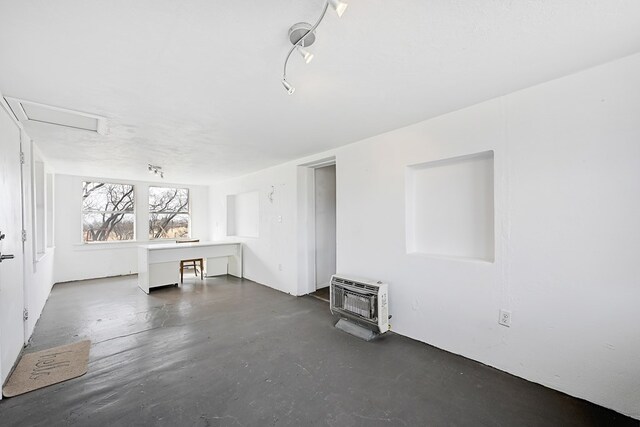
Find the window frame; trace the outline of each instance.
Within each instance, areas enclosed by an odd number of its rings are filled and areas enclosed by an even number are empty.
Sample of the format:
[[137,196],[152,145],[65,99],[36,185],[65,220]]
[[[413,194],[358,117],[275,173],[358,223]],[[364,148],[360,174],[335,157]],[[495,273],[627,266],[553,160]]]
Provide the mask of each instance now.
[[[147,209],[148,217],[147,226],[148,224],[147,237],[149,241],[167,241],[176,240],[176,238],[166,237],[152,237],[152,228],[150,224],[152,214],[165,214],[188,215],[187,231],[187,235],[180,238],[185,238],[190,239],[192,233],[191,190],[187,187],[153,185],[149,185],[148,188]],[[186,191],[187,199],[187,211],[151,211],[150,197],[152,188],[178,190],[182,190]]]
[[[83,245],[133,243],[137,242],[137,222],[136,197],[137,193],[135,184],[131,183],[107,181],[108,180],[94,180],[90,178],[82,178],[81,183],[80,212],[80,240]],[[85,213],[98,214],[104,214],[108,213],[115,214],[128,214],[133,215],[133,235],[131,239],[123,240],[102,240],[86,241],[84,237],[84,219]],[[132,193],[133,207],[132,211],[122,210],[115,210],[109,211],[105,210],[85,211],[84,206],[84,200],[83,196],[85,183],[93,183],[119,185],[132,187]]]

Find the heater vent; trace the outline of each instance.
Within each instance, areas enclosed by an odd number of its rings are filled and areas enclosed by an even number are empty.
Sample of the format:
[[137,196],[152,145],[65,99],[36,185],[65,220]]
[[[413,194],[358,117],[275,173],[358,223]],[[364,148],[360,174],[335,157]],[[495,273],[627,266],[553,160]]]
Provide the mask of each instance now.
[[341,284],[347,286],[349,286],[360,289],[368,290],[372,292],[377,292],[379,287],[378,285],[369,285],[365,283],[347,279],[336,276],[334,276],[334,279],[337,284]]
[[26,123],[33,122],[95,132],[102,135],[106,134],[107,123],[106,118],[92,114],[65,109],[9,97],[5,98],[16,118],[21,122]]
[[330,290],[330,307],[332,312],[337,313],[368,327],[373,327],[381,333],[385,332],[389,329],[388,320],[388,285],[383,283],[364,280],[358,280],[335,275],[331,277]]

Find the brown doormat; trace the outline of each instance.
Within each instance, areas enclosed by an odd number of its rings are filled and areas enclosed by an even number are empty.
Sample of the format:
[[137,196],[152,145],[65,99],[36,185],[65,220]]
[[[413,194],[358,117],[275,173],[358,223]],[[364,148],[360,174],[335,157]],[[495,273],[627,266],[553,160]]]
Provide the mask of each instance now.
[[8,398],[84,375],[87,371],[91,341],[86,340],[77,343],[61,346],[41,351],[25,354],[21,358],[17,366],[3,388],[3,395]]

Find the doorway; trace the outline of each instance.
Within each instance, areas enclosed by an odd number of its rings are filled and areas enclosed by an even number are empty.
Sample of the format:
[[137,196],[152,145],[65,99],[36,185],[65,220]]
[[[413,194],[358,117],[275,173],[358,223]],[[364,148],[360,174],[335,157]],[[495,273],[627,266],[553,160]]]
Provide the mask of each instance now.
[[314,189],[313,193],[314,205],[314,235],[315,291],[312,295],[328,302],[329,298],[329,287],[331,276],[336,273],[336,168],[335,163],[327,166],[318,167],[314,169]]
[[298,166],[297,177],[298,188],[297,193],[298,251],[298,282],[297,295],[304,295],[325,294],[322,298],[328,300],[330,279],[337,271],[337,196],[339,188],[339,175],[336,157],[327,157],[303,164]]
[[315,254],[316,290],[328,288],[331,276],[336,273],[336,169],[335,165],[331,165],[315,169],[315,189],[314,193],[315,205]]

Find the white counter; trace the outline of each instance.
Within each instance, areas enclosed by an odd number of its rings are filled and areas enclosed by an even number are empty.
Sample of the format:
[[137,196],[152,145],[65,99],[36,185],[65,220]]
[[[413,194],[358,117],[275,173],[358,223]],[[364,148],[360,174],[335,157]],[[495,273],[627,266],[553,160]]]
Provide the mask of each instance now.
[[206,259],[207,266],[206,271],[208,276],[224,274],[229,274],[242,278],[242,244],[234,241],[217,241],[215,242],[177,243],[155,244],[142,245],[138,247],[138,286],[148,294],[151,288],[179,283],[179,264],[181,260],[202,258]]

